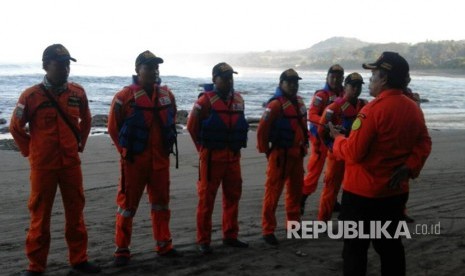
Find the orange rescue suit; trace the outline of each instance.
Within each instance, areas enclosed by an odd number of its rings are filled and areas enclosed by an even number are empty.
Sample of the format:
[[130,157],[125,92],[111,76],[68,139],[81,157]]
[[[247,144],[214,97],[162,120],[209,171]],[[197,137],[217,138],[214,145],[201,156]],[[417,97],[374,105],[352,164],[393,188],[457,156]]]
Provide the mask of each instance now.
[[387,197],[407,193],[409,189],[408,179],[404,180],[398,189],[390,189],[388,185],[390,178],[395,170],[404,165],[408,166],[410,178],[417,178],[425,162],[431,151],[431,139],[426,128],[423,114],[415,102],[403,95],[401,90],[391,89],[384,91],[362,109],[352,126],[352,131],[348,139],[341,136],[336,138],[333,147],[333,152],[336,157],[345,160],[345,169],[343,190],[363,197],[374,198]]
[[[155,85],[151,98],[143,88],[137,85],[132,85],[118,92],[113,99],[108,120],[108,128],[109,134],[121,156],[121,173],[117,197],[117,205],[115,242],[117,247],[115,255],[129,255],[129,248],[131,241],[133,218],[136,212],[145,187],[151,204],[151,213],[153,236],[157,243],[155,250],[160,254],[164,254],[172,249],[171,235],[169,227],[170,216],[169,201],[170,175],[169,168],[170,164],[169,152],[164,145],[162,133],[162,121],[159,113],[155,110],[161,110],[164,106],[171,105],[176,115],[176,105],[174,96],[168,87]],[[141,105],[149,103],[152,108],[145,108],[144,113],[145,123],[148,130],[148,137],[145,149],[140,153],[132,155],[130,159],[127,150],[120,145],[119,134],[125,120],[135,112],[134,104]]]
[[[324,186],[320,198],[318,217],[318,220],[325,221],[329,221],[331,217],[344,174],[344,161],[336,159],[331,148],[327,154],[324,178]],[[368,102],[359,98],[357,101],[356,107],[344,98],[339,98],[327,107],[321,117],[320,125],[318,127],[318,132],[320,139],[325,139],[326,135],[324,126],[329,122],[336,126],[344,126],[349,128],[345,130],[348,136],[353,121],[356,117],[358,113]]]
[[[79,84],[69,82],[65,90],[58,94],[49,91],[68,118],[73,127],[79,132],[81,139],[80,147],[72,131],[58,112],[46,95],[42,84],[28,88],[21,94],[11,119],[10,131],[23,156],[28,157],[31,166],[30,185],[31,189],[28,206],[31,219],[26,241],[26,253],[29,260],[28,270],[39,272],[43,272],[46,266],[50,243],[50,223],[52,209],[57,187],[59,187],[62,195],[66,221],[65,233],[69,252],[69,260],[72,266],[87,260],[87,232],[84,222],[83,211],[85,202],[79,154],[84,149],[91,126],[91,116],[85,91]],[[29,133],[25,129],[25,124],[29,124]]]
[[311,150],[307,166],[307,174],[305,175],[302,193],[305,195],[309,195],[315,192],[321,174],[323,169],[327,153],[327,149],[318,136],[318,125],[324,110],[328,105],[335,101],[337,97],[343,95],[330,90],[317,90],[312,99],[308,112],[309,137],[311,145]]
[[[269,102],[259,124],[257,131],[257,148],[260,153],[266,153],[268,161],[267,173],[263,203],[262,216],[262,235],[274,234],[277,224],[275,215],[279,199],[285,185],[286,187],[286,196],[285,200],[286,216],[286,221],[300,221],[300,202],[303,183],[304,168],[303,159],[307,152],[308,145],[306,133],[306,107],[301,97],[297,96],[297,104],[294,104],[284,96],[280,96]],[[295,135],[291,147],[286,149],[270,145],[270,135],[277,121],[281,116],[288,117]]]
[[212,110],[218,113],[223,123],[232,130],[240,116],[244,116],[244,102],[242,97],[238,92],[234,92],[226,101],[219,98],[216,92],[209,91],[200,95],[191,112],[188,119],[187,128],[194,143],[199,153],[200,160],[199,179],[197,183],[197,187],[199,200],[197,208],[197,244],[210,244],[211,240],[212,222],[212,216],[216,194],[220,184],[222,185],[223,203],[223,212],[222,229],[223,239],[237,239],[239,230],[238,221],[238,206],[242,191],[242,180],[240,162],[241,155],[239,150],[234,151],[228,146],[222,149],[210,149],[202,146],[200,135],[202,122],[206,121],[211,114]]

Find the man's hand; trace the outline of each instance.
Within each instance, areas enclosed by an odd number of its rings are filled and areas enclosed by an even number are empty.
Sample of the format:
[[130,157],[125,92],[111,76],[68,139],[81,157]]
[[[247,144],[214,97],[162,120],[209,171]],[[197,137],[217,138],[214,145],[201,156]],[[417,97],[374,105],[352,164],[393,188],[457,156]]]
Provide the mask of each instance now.
[[334,139],[339,136],[344,135],[340,133],[340,130],[335,127],[332,123],[333,122],[329,122],[328,125],[329,129],[329,133],[332,138]]
[[409,175],[409,170],[407,166],[404,165],[396,169],[390,178],[389,185],[388,187],[391,189],[397,189],[399,188],[402,181],[408,179]]

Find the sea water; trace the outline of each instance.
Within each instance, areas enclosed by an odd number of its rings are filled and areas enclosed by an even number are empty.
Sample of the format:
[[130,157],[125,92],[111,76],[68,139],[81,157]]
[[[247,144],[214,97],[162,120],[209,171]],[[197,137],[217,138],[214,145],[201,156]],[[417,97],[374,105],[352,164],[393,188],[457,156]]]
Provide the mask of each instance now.
[[[418,93],[428,102],[424,102],[420,105],[426,117],[426,122],[429,128],[446,129],[465,129],[465,77],[449,76],[429,76],[412,74],[410,86],[413,91]],[[278,82],[281,70],[276,70],[245,68],[234,68],[240,73],[234,77],[235,90],[241,92],[245,101],[245,112],[247,117],[258,119],[264,111],[263,105],[273,94]],[[0,119],[6,119],[6,124],[0,126],[0,128],[7,126],[20,93],[31,86],[42,81],[43,73],[38,73],[37,67],[13,66],[0,66]],[[131,83],[131,75],[122,76],[82,75],[71,72],[69,80],[81,84],[86,90],[92,115],[103,114],[108,114],[111,102],[115,93]],[[162,84],[169,86],[175,95],[177,103],[178,110],[190,110],[198,95],[198,84],[212,82],[207,72],[205,77],[169,75],[163,75],[163,67],[161,67]],[[298,71],[302,78],[300,82],[299,92],[308,106],[315,91],[323,87],[325,82],[326,72],[322,71]],[[369,100],[374,99],[368,94],[369,71],[359,70],[365,81],[361,97]]]

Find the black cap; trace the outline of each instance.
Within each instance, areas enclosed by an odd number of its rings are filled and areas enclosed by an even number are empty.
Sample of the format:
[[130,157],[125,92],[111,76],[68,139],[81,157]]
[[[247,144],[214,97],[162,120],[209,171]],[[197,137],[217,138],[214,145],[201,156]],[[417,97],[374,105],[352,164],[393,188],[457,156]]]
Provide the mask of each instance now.
[[164,62],[162,58],[158,57],[151,52],[147,50],[138,55],[138,56],[136,59],[135,64],[136,68],[138,65],[144,64],[148,64],[151,63],[160,64]]
[[300,80],[302,79],[294,69],[286,69],[280,76],[280,83],[281,81],[294,80]]
[[361,66],[365,69],[371,69],[369,70],[378,69],[382,69],[386,71],[390,74],[395,75],[401,78],[405,78],[406,79],[409,75],[409,66],[407,61],[401,56],[395,52],[389,52],[387,51],[382,53],[380,57],[373,63],[365,63]]
[[76,62],[76,59],[71,57],[69,52],[63,45],[59,44],[54,44],[49,46],[44,50],[43,54],[42,61],[48,61],[52,60],[59,61],[65,61],[70,60]]
[[355,72],[350,74],[345,78],[344,84],[364,84],[363,78],[359,73]]
[[222,62],[215,65],[212,70],[212,74],[213,78],[217,76],[228,76],[233,74],[237,74],[230,65],[224,62]]
[[340,74],[344,75],[344,70],[342,66],[338,64],[335,64],[331,66],[328,70],[328,74],[333,73],[342,73]]

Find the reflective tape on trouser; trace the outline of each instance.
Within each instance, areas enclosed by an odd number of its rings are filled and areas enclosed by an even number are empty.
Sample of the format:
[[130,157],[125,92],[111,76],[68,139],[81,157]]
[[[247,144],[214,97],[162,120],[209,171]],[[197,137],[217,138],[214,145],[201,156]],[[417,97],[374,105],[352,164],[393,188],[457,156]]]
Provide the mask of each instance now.
[[118,205],[117,212],[118,213],[122,216],[127,218],[132,217],[135,215],[135,211],[134,213],[133,211],[124,209],[119,206]]
[[115,252],[113,253],[120,254],[129,254],[130,250],[130,249],[126,247],[127,248],[116,248]]
[[160,211],[169,210],[169,206],[168,205],[152,204],[151,207],[152,211]]
[[171,244],[172,242],[172,240],[167,240],[169,241],[157,241],[157,246],[161,248],[165,247]]

